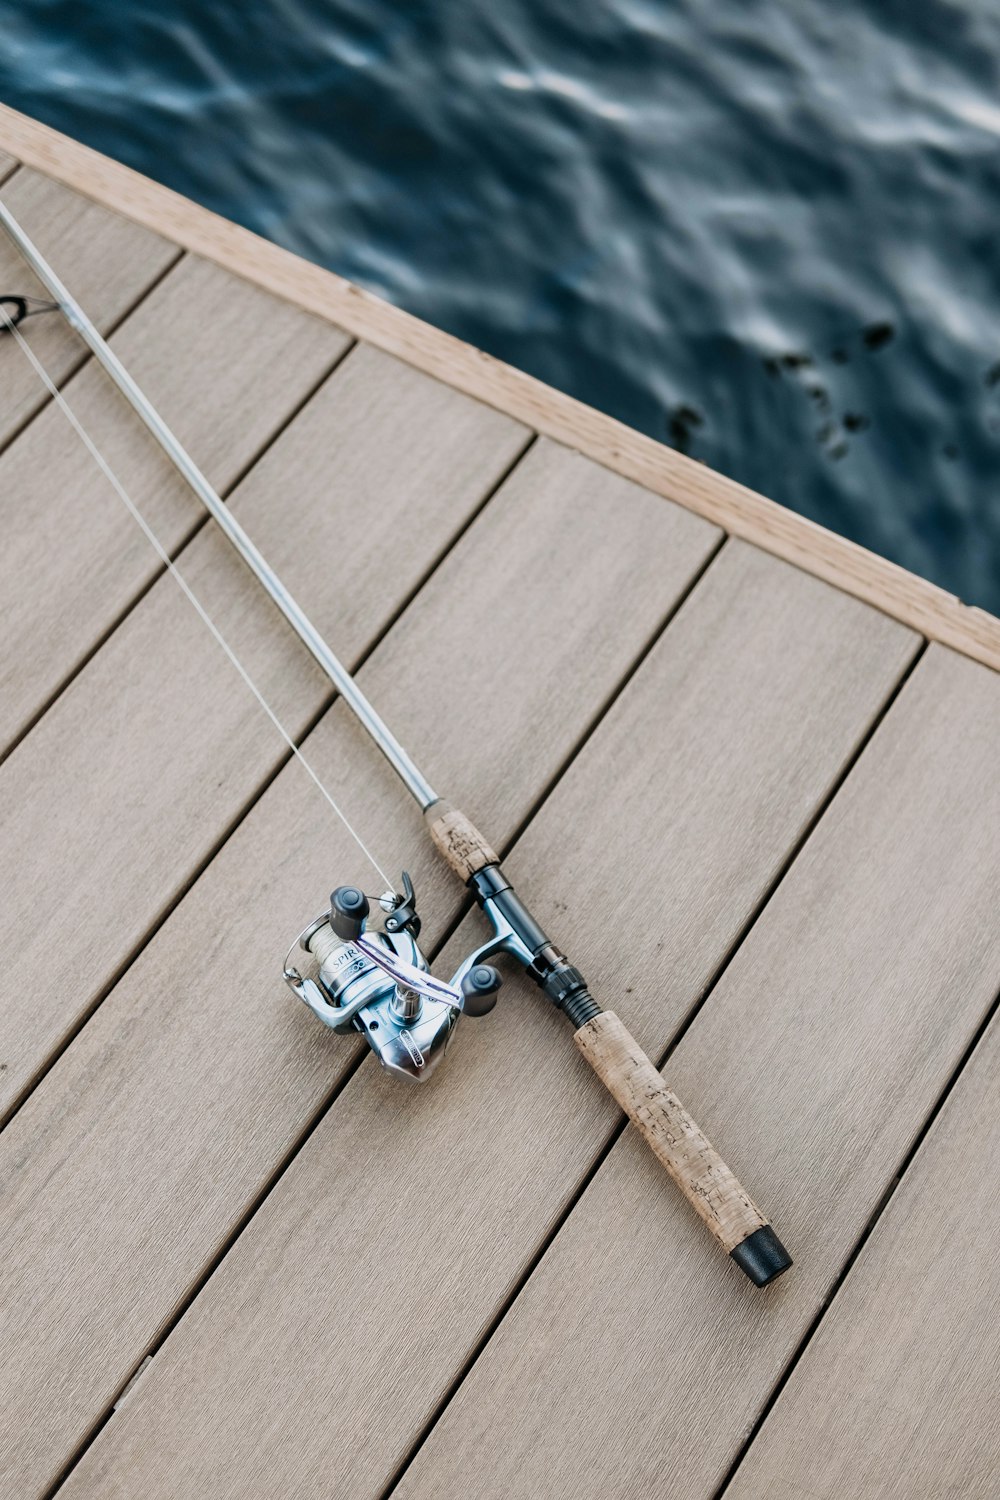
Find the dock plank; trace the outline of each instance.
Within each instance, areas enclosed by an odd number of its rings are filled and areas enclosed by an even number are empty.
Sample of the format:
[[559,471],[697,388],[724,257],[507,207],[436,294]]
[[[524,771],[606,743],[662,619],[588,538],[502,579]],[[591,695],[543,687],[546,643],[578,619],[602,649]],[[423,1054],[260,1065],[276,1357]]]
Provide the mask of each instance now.
[[[736,1271],[704,1259],[700,1227],[660,1180],[653,1160],[630,1130],[616,1146],[418,1456],[397,1494],[426,1500],[462,1495],[471,1463],[483,1477],[480,1495],[661,1496],[665,1482],[691,1500],[712,1495],[1000,987],[1000,936],[994,919],[1000,873],[1000,787],[995,772],[1000,719],[1000,678],[943,648],[931,647],[673,1057],[667,1070],[682,1099],[697,1090],[696,1117],[771,1212],[797,1263],[767,1294],[760,1295]],[[892,1250],[903,1266],[898,1304],[917,1291],[904,1266],[917,1249],[895,1236]],[[925,1230],[933,1240],[941,1228],[936,1214]]]
[[[365,877],[366,866],[296,765],[285,769],[0,1138],[0,1174],[9,1207],[0,1226],[4,1322],[2,1370],[6,1459],[23,1494],[43,1489],[124,1384],[131,1371],[357,1054],[351,1043],[334,1041],[288,995],[278,977],[283,950],[339,879]],[[496,809],[495,833],[508,838],[717,543],[713,528],[554,445],[541,444],[524,459],[363,668],[360,680],[387,712],[420,706],[436,770],[464,777],[478,806]],[[308,750],[376,850],[403,859],[416,874],[428,941],[438,939],[461,910],[463,890],[429,852],[419,812],[340,704],[308,742]],[[406,371],[417,391],[383,390],[381,440],[387,444],[401,413],[423,407],[424,433],[400,432],[400,449],[412,464],[407,484],[381,476],[410,509],[385,518],[390,537],[426,508],[414,455],[440,466],[442,437],[429,429],[427,377]],[[353,575],[369,584],[392,576],[362,552],[363,567],[325,568],[323,612],[333,614]],[[472,640],[455,602],[471,579],[482,580],[496,634]],[[565,567],[540,590],[535,573],[558,538]],[[469,704],[474,719],[440,735],[457,704]],[[631,607],[607,633],[606,620],[627,586]],[[214,760],[211,746],[185,772],[206,775]],[[367,367],[395,366],[385,355],[364,351]],[[367,545],[385,551],[384,535],[373,527]],[[176,787],[156,788],[161,811]],[[166,682],[166,703],[174,714],[176,689]],[[132,735],[133,754],[143,755],[144,737]],[[472,462],[460,444],[455,467]],[[597,635],[592,653],[576,649]]]
[[0,151],[0,182],[5,181],[17,168],[19,164],[16,158],[4,151]]
[[1000,1464],[1000,1278],[996,1248],[1000,1233],[1000,1200],[995,1166],[1000,1155],[1000,1023],[994,1021],[960,1078],[940,1116],[727,1491],[727,1500],[754,1500],[764,1494],[776,1500],[851,1496],[853,1500],[905,1500],[918,1496],[994,1500]]
[[[463,1024],[444,1077],[427,1089],[405,1092],[365,1060],[71,1478],[66,1497],[256,1493],[274,1496],[378,1495],[615,1129],[617,1112],[574,1049],[564,1022],[513,975],[498,1009],[483,1024]],[[506,864],[518,886],[649,1048],[660,1049],[696,1001],[917,647],[909,631],[753,548],[729,544],[718,557],[518,842]],[[375,679],[394,720],[416,715],[405,692],[416,664],[408,648]],[[690,1254],[706,1285],[726,1282],[726,1266],[701,1230]],[[770,1111],[767,1096],[741,1100],[719,1144]],[[445,681],[432,696],[422,736],[440,744]],[[490,1463],[466,1453],[463,1485],[492,1486]],[[465,922],[445,955],[453,962],[481,928],[476,916]],[[694,1112],[711,1081],[689,1081]],[[653,1205],[671,1191],[656,1180],[648,1190]],[[548,1494],[555,1470],[527,1493]],[[513,1441],[505,1409],[496,1424]],[[527,1491],[507,1472],[510,1494]],[[477,794],[469,811],[497,796]]]
[[[6,543],[0,554],[0,593],[5,601],[5,651],[0,673],[0,750],[21,734],[161,569],[159,559],[55,404],[50,404],[0,458],[0,510]],[[113,336],[110,343],[214,485],[225,492],[350,345],[335,329],[204,261],[189,256],[173,269]],[[173,551],[205,516],[201,504],[93,360],[64,391],[67,401],[167,549]],[[28,369],[22,350],[2,346],[4,370]],[[36,347],[36,326],[30,325],[32,347]]]
[[[156,234],[29,169],[21,168],[0,191],[0,196],[104,333],[119,320],[181,255],[179,248]],[[47,400],[47,393],[10,338],[0,345],[3,368],[2,401],[0,405],[0,448]],[[60,314],[34,317],[24,330],[30,329],[33,347],[57,386],[88,357],[86,347]],[[48,301],[48,292],[34,276],[4,232],[0,231],[0,291],[20,292]]]
[[[104,989],[282,758],[285,747],[170,577],[162,577],[0,769],[0,796],[7,810],[0,866],[7,897],[0,920],[6,965],[0,1047],[7,1066],[0,1076],[0,1097],[7,1108]],[[417,504],[425,524],[374,589],[372,573],[342,565],[320,572],[327,603],[318,610],[350,663],[371,646],[465,515],[472,513],[525,441],[523,428],[469,401],[475,420],[455,423],[455,405],[465,399],[379,355],[357,377],[412,392],[412,381],[425,381],[430,399],[394,406],[384,392],[372,401],[372,421],[357,420],[344,442],[325,450],[331,469],[321,486],[249,488],[255,537],[267,553],[285,533],[303,537],[302,545],[341,559],[344,535],[357,523],[351,491],[331,485],[337,463],[360,468],[370,461],[386,480],[379,522],[393,535]],[[329,685],[222,536],[206,529],[181,556],[183,571],[290,731],[301,731],[329,696]],[[49,955],[47,993],[39,998],[32,978],[36,963],[23,936],[52,904],[54,871],[64,872],[58,906],[75,939]],[[298,445],[294,422],[270,453],[272,482]],[[358,556],[385,556],[384,536],[373,536]],[[467,480],[464,490],[449,483],[453,465]],[[242,486],[233,496],[234,511],[242,513]]]

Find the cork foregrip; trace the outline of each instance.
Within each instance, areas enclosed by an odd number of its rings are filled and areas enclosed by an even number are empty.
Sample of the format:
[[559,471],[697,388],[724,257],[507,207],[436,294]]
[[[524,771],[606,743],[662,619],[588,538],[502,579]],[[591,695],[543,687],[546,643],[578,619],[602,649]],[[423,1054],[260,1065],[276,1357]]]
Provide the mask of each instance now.
[[435,844],[453,870],[464,881],[486,866],[499,863],[498,856],[467,817],[444,800],[439,800],[426,809],[425,816],[430,834]]
[[615,1013],[605,1010],[574,1033],[578,1047],[727,1253],[768,1222],[652,1064]]

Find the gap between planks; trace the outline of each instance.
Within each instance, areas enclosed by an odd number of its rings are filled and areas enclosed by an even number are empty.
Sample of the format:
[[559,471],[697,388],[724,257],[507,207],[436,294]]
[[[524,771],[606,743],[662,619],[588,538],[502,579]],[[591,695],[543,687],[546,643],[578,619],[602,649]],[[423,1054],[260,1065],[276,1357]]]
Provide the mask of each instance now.
[[363,289],[229,221],[115,161],[6,106],[0,105],[0,145],[34,168],[342,328],[715,523],[719,527],[831,583],[925,635],[1000,671],[1000,619],[791,511],[567,395],[395,307]]

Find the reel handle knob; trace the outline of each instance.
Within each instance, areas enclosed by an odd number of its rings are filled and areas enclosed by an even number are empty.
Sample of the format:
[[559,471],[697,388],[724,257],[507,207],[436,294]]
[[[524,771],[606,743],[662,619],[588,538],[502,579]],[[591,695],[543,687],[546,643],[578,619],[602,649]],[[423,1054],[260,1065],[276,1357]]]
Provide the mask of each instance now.
[[463,1013],[475,1017],[483,1016],[493,1009],[496,1003],[497,993],[502,983],[501,975],[492,965],[478,964],[471,968],[461,981],[461,989],[463,996]]
[[341,886],[334,890],[330,899],[330,926],[338,937],[349,942],[356,940],[362,933],[370,911],[369,901],[362,891],[352,886]]

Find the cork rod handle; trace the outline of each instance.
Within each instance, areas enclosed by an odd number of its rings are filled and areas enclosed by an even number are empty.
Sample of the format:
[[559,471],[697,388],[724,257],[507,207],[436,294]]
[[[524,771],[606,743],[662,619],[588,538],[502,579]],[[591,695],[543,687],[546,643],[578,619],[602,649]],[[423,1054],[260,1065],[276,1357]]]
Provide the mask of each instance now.
[[577,1046],[720,1245],[759,1286],[768,1283],[792,1263],[766,1219],[616,1014],[604,1010],[574,1033]]
[[468,817],[442,798],[425,810],[425,822],[434,844],[454,872],[464,882],[487,866],[500,864],[498,856]]
[[[791,1265],[791,1259],[769,1223],[615,1013],[600,1010],[574,1032],[578,1048],[718,1242],[757,1286],[767,1285]],[[455,873],[466,883],[487,866],[498,865],[498,857],[469,818],[441,800],[427,808],[425,815],[432,839]],[[597,1009],[587,994],[590,1009]]]

